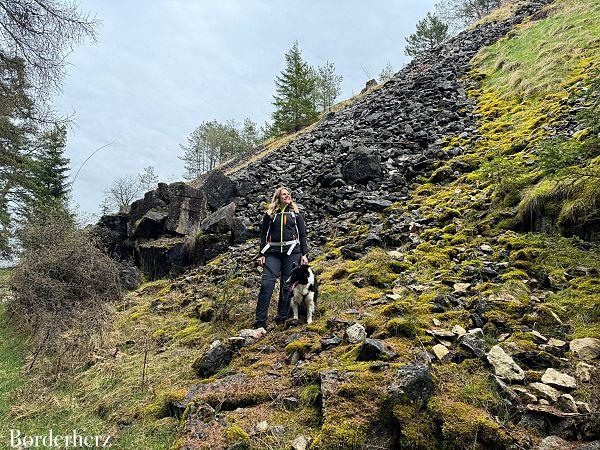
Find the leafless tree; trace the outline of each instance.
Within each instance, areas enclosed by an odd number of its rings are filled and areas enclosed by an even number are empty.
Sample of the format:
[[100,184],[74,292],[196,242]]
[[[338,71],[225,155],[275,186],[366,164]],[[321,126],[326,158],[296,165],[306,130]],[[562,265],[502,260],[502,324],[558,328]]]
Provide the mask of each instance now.
[[111,208],[120,212],[127,211],[132,202],[140,196],[142,189],[138,178],[133,176],[125,176],[115,179],[111,186],[105,192],[105,202],[109,203]]
[[97,21],[86,13],[81,13],[77,4],[69,1],[47,0],[0,0],[0,61],[9,61],[17,57],[23,60],[28,74],[28,80],[38,99],[46,102],[51,95],[59,91],[64,74],[67,55],[72,51],[74,45],[88,39],[94,40]]

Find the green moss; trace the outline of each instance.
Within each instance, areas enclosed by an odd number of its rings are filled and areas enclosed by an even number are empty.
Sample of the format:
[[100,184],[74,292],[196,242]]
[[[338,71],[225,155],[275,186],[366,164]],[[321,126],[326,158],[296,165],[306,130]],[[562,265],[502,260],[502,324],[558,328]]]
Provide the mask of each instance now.
[[413,338],[419,334],[420,329],[415,318],[416,317],[412,317],[394,318],[388,321],[386,325],[386,329],[388,330],[391,335],[405,337],[409,338]]
[[385,306],[382,311],[382,314],[389,317],[402,315],[405,314],[410,305],[410,303],[406,301],[395,301],[395,302]]
[[313,406],[317,405],[319,396],[321,395],[320,386],[313,384],[306,386],[300,391],[300,396],[299,396],[301,404],[305,406]]
[[308,352],[312,350],[315,345],[314,341],[304,338],[302,338],[297,340],[293,341],[286,345],[285,349],[285,353],[289,355],[295,353],[293,352],[298,352],[301,356],[301,357],[305,356]]
[[526,280],[530,278],[527,273],[522,270],[518,269],[514,269],[503,273],[500,277],[503,281],[516,280]]
[[437,439],[436,425],[429,413],[419,409],[418,405],[395,405],[392,410],[393,417],[398,427],[400,435],[398,445],[398,449],[413,450],[431,450],[440,448],[440,444]]
[[346,423],[324,423],[319,434],[311,445],[310,449],[327,450],[339,450],[361,448],[365,442],[366,436],[364,429],[364,425],[358,428],[355,423],[350,422]]
[[183,400],[187,392],[184,388],[179,390],[163,392],[158,394],[154,402],[144,408],[144,415],[151,416],[156,418],[175,417],[178,410],[174,407],[174,403]]
[[468,404],[457,401],[443,400],[434,396],[429,402],[429,406],[435,418],[441,422],[441,430],[445,449],[454,449],[461,450],[465,448],[465,443],[468,443],[469,448],[484,448],[505,449],[510,445],[511,441],[499,425],[485,412]]
[[231,446],[235,446],[235,450],[241,450],[250,449],[250,438],[248,434],[241,428],[237,426],[233,425],[228,427],[223,430],[223,436],[225,440],[226,445]]

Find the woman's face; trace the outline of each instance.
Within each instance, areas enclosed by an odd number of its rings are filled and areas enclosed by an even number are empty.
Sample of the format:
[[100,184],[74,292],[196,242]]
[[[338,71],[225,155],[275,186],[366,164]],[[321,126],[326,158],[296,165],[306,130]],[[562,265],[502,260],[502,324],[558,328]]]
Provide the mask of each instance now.
[[292,198],[291,195],[288,190],[284,189],[282,190],[281,191],[279,197],[281,202],[286,204],[290,204],[292,202]]

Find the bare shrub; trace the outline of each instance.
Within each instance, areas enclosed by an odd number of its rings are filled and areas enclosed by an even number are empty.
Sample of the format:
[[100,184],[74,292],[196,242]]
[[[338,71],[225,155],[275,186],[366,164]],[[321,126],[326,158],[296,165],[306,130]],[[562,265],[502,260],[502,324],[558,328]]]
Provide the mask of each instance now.
[[14,270],[9,284],[14,294],[8,305],[12,320],[16,320],[30,332],[33,345],[29,368],[33,367],[40,355],[52,357],[55,367],[59,369],[68,364],[77,363],[81,356],[87,354],[96,337],[100,336],[111,314],[111,303],[122,296],[116,263],[98,249],[92,236],[87,232],[76,227],[69,213],[62,211],[51,211],[31,220],[22,230],[20,234],[23,251],[20,263]]

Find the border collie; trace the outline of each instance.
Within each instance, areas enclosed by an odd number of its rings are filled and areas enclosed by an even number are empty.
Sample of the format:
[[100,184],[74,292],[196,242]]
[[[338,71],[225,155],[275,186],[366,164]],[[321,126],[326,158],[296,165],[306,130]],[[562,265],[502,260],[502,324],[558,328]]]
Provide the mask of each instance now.
[[312,323],[318,295],[317,283],[312,269],[307,265],[302,265],[298,266],[293,262],[292,270],[287,282],[292,284],[292,289],[291,307],[293,311],[293,321],[298,322],[299,305],[305,305],[306,309],[307,324]]

